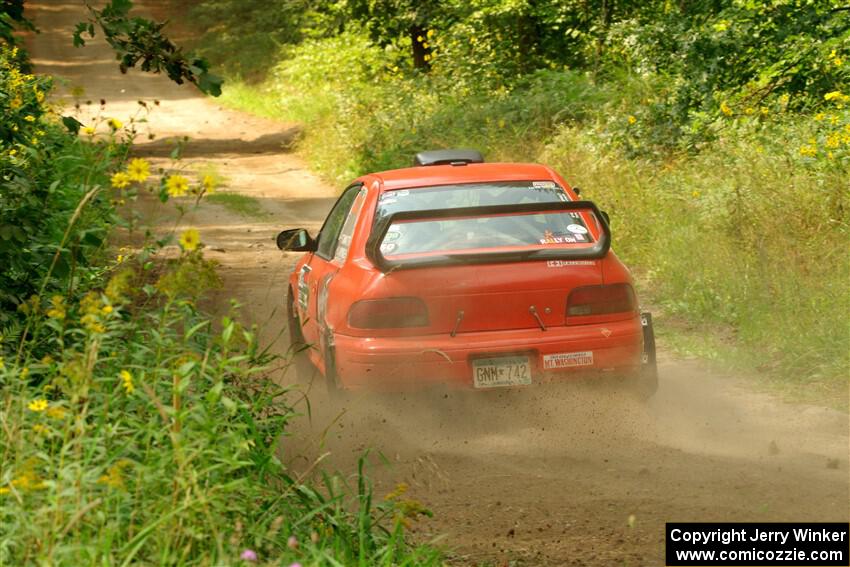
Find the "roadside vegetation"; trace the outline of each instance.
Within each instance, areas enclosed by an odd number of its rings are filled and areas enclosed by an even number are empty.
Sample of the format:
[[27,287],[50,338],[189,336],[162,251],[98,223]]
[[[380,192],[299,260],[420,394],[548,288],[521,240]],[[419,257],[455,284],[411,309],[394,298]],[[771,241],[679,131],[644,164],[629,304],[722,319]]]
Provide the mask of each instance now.
[[254,332],[238,324],[238,311],[214,319],[198,306],[205,292],[219,285],[215,264],[203,256],[203,235],[189,226],[155,238],[135,212],[142,201],[175,207],[177,217],[215,190],[215,176],[186,174],[177,166],[164,172],[145,160],[128,158],[138,122],[109,116],[105,102],[95,123],[81,124],[50,101],[51,78],[32,75],[28,59],[8,30],[15,19],[5,12],[0,20],[0,246],[0,564],[5,565],[166,565],[437,565],[441,556],[431,548],[409,546],[404,538],[407,524],[426,509],[406,497],[404,485],[384,499],[374,498],[362,465],[350,478],[309,470],[311,480],[291,475],[276,454],[293,413],[286,392],[269,376],[287,361],[275,360],[258,345]]
[[[801,3],[771,0],[759,2],[580,2],[480,0],[473,2],[411,2],[404,0],[311,3],[199,0],[192,13],[208,32],[199,42],[204,52],[231,75],[222,100],[248,111],[304,124],[307,132],[299,148],[319,172],[341,185],[363,172],[408,166],[416,150],[474,146],[490,161],[536,161],[551,165],[611,214],[616,250],[636,271],[643,296],[668,315],[659,322],[685,320],[691,329],[718,337],[723,352],[801,396],[846,406],[850,371],[848,217],[850,147],[850,11],[835,0]],[[671,335],[682,332],[679,324],[661,330]]]

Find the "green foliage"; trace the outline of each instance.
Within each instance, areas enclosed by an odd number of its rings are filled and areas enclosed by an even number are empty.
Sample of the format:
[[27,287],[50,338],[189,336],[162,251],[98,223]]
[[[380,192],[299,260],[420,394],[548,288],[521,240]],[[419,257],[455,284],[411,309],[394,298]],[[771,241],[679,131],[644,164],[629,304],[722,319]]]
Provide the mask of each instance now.
[[775,106],[783,96],[782,107],[794,110],[812,110],[822,105],[824,95],[850,82],[850,64],[843,64],[850,53],[850,11],[838,0],[822,0],[814,2],[709,0],[683,3],[595,0],[569,1],[491,0],[424,2],[405,0],[329,0],[307,3],[276,2],[273,10],[265,3],[249,3],[249,12],[236,10],[236,0],[205,0],[196,11],[207,18],[206,53],[250,78],[262,77],[276,62],[268,53],[304,61],[307,38],[313,42],[313,52],[337,43],[334,60],[350,64],[330,69],[320,63],[322,81],[335,83],[358,69],[359,61],[345,62],[345,54],[379,53],[384,67],[413,80],[424,71],[445,81],[450,90],[493,91],[519,88],[529,75],[545,70],[585,72],[597,85],[619,80],[626,74],[654,84],[656,91],[628,113],[642,116],[643,129],[633,133],[629,151],[635,154],[657,154],[683,148],[694,152],[717,136],[713,121],[721,114],[739,114]]
[[0,7],[0,40],[8,45],[14,45],[16,42],[15,31],[20,29],[29,30],[34,30],[34,26],[24,15],[24,0],[4,0],[2,7]]
[[[31,341],[2,346],[7,356],[0,359],[0,425],[5,433],[0,439],[0,564],[48,563],[52,565],[126,564],[236,564],[246,548],[265,562],[323,565],[434,565],[439,557],[431,550],[407,548],[402,527],[408,508],[393,499],[375,504],[361,464],[357,486],[351,494],[340,477],[326,476],[322,488],[290,475],[277,458],[278,444],[294,412],[285,402],[285,391],[274,382],[253,332],[226,316],[216,326],[195,307],[211,267],[199,251],[185,252],[155,276],[155,247],[148,247],[113,270],[104,286],[91,288],[78,302],[61,295],[34,301],[29,315],[32,331],[52,355],[36,355]],[[196,285],[174,285],[190,278]]]
[[70,133],[44,100],[50,88],[50,79],[23,73],[24,61],[18,48],[0,47],[0,150],[0,325],[9,322],[18,306],[44,286],[51,290],[74,282],[102,248],[109,226],[115,221],[107,198],[96,193],[89,206],[74,215],[80,200],[94,187],[106,185],[108,169],[126,154],[126,147],[113,138],[89,145]]
[[165,72],[169,78],[178,84],[188,81],[194,84],[203,92],[213,96],[220,95],[223,80],[210,72],[209,64],[205,59],[188,55],[161,32],[167,22],[155,22],[145,18],[128,16],[132,6],[132,0],[112,0],[100,9],[88,6],[91,16],[90,21],[78,23],[73,35],[73,42],[77,48],[86,44],[82,34],[86,34],[91,38],[95,37],[96,25],[103,31],[106,40],[114,50],[122,73],[138,64],[143,71],[156,73]]

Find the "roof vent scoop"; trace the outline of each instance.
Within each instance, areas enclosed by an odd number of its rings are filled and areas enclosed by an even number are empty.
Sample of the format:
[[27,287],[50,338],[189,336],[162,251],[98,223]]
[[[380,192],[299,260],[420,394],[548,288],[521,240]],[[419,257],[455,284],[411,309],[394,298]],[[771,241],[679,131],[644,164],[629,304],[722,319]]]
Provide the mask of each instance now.
[[439,150],[425,151],[417,153],[414,160],[414,166],[449,165],[466,165],[470,163],[484,163],[483,155],[478,150],[464,149],[450,149],[448,150]]

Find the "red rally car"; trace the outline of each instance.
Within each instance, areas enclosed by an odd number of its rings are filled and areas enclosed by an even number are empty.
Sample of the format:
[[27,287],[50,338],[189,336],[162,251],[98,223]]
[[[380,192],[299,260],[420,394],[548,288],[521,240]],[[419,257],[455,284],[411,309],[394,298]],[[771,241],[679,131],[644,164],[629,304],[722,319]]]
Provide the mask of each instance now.
[[475,389],[524,386],[576,377],[612,377],[645,398],[658,388],[651,315],[640,312],[629,272],[610,248],[611,237],[606,214],[590,201],[585,201],[553,169],[537,164],[488,163],[474,150],[444,150],[418,153],[414,167],[364,175],[345,189],[314,239],[304,228],[280,232],[276,244],[284,251],[305,252],[290,275],[288,294],[289,332],[300,380],[311,372],[324,377],[329,389],[398,391],[441,385]]

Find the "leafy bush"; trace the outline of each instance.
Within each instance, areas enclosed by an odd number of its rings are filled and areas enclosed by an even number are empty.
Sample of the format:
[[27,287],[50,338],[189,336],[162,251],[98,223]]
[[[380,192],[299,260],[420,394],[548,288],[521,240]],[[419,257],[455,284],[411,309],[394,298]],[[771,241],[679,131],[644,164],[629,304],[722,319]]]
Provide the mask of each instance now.
[[107,196],[97,191],[73,223],[69,223],[80,201],[92,188],[107,185],[107,172],[126,152],[126,147],[112,138],[96,144],[87,144],[68,131],[53,110],[44,102],[51,80],[22,72],[25,61],[17,48],[0,45],[0,113],[4,117],[0,126],[0,328],[13,318],[16,308],[42,287],[53,289],[76,278],[102,247],[108,228],[114,221]]
[[435,553],[425,549],[409,552],[404,540],[402,503],[392,500],[373,505],[368,484],[363,477],[350,500],[342,479],[328,476],[322,490],[288,474],[275,455],[292,412],[272,378],[252,332],[226,316],[217,327],[195,307],[199,294],[216,280],[213,269],[197,249],[185,252],[160,272],[151,265],[152,248],[115,266],[105,287],[91,289],[76,303],[59,296],[33,304],[33,332],[49,344],[51,355],[34,359],[30,342],[7,346],[6,352],[20,351],[0,362],[0,425],[5,433],[0,440],[0,523],[0,563],[9,564],[40,562],[72,565],[102,563],[233,564],[247,551],[265,561],[323,564],[418,565],[436,561]]

